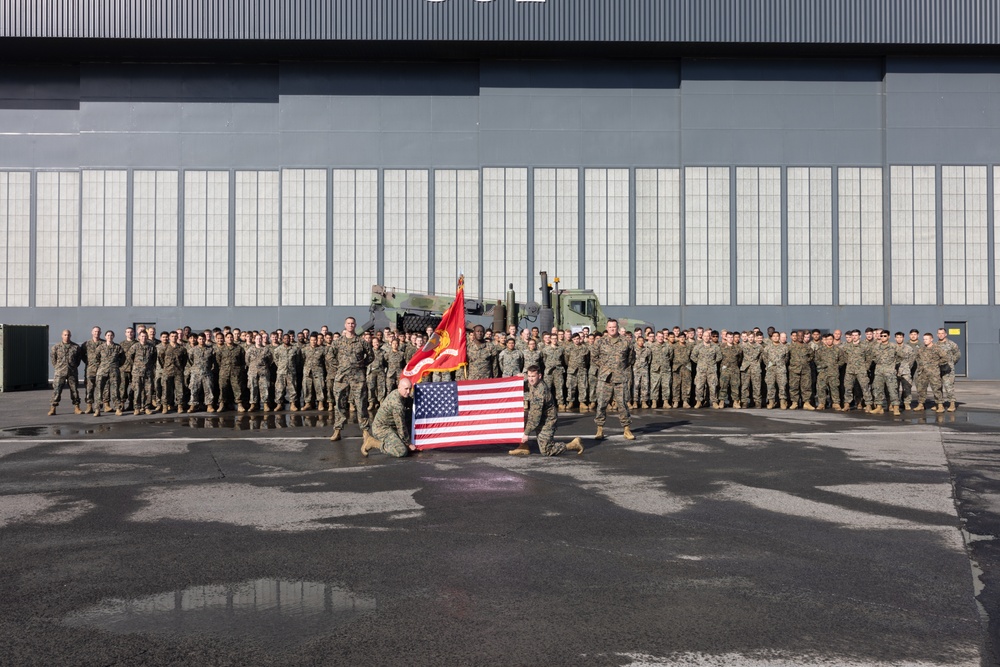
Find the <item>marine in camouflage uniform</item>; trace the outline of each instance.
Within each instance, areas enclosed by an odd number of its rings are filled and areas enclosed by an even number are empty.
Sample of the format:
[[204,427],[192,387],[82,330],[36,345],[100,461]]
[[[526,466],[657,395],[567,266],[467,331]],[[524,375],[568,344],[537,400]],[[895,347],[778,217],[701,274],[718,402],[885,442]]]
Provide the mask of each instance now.
[[187,351],[185,347],[177,342],[177,335],[174,331],[168,335],[168,345],[159,349],[158,358],[162,369],[163,385],[163,394],[161,398],[161,410],[164,414],[170,409],[175,407],[179,413],[183,411],[182,405],[184,397],[184,371],[187,361]]
[[532,365],[526,369],[527,385],[524,398],[526,407],[524,434],[520,445],[508,453],[512,455],[528,455],[530,451],[527,445],[530,433],[537,432],[536,438],[540,453],[545,456],[557,456],[568,450],[582,454],[583,448],[579,437],[567,444],[553,441],[558,416],[557,403],[548,386],[540,376],[539,367]]
[[673,347],[672,366],[672,408],[690,408],[690,401],[692,386],[692,370],[691,353],[693,345],[689,344],[686,337],[682,335],[675,343]]
[[671,387],[673,346],[665,340],[662,332],[658,332],[651,348],[652,353],[650,366],[651,382],[650,402],[653,407],[669,407],[670,401],[670,391]]
[[225,410],[227,398],[231,398],[240,412],[244,412],[242,383],[245,372],[245,353],[243,347],[235,343],[234,337],[232,333],[225,335],[225,345],[214,347],[213,352],[219,377],[218,412]]
[[485,330],[482,325],[475,325],[471,339],[467,339],[467,371],[469,379],[478,380],[496,378],[499,374],[498,354],[496,346],[489,342],[484,342]]
[[214,405],[215,399],[212,382],[214,358],[212,349],[204,345],[204,335],[199,335],[196,339],[195,345],[189,349],[189,373],[188,377],[189,397],[188,411],[193,412],[199,403],[204,403],[208,412],[214,412]]
[[372,432],[370,437],[366,432],[361,452],[366,457],[370,450],[377,449],[390,456],[401,458],[406,456],[410,450],[411,444],[410,428],[412,417],[412,399],[411,395],[412,386],[409,379],[401,377],[396,388],[388,394],[382,402],[372,422]]
[[934,344],[932,335],[928,333],[923,336],[924,345],[920,347],[916,355],[916,361],[917,369],[915,379],[915,386],[917,393],[917,404],[913,410],[922,412],[925,408],[927,386],[931,387],[936,403],[935,412],[944,412],[941,374],[940,369],[949,362],[947,354],[940,346]]
[[559,409],[565,410],[565,379],[566,361],[563,347],[553,338],[550,343],[541,347],[541,354],[544,370],[543,380],[550,388]]
[[500,352],[498,359],[502,378],[522,375],[524,367],[524,357],[522,352],[516,348],[516,343],[513,338],[508,338],[505,349]]
[[792,344],[789,346],[788,381],[790,404],[790,409],[797,409],[801,405],[806,410],[814,410],[811,401],[813,397],[812,376],[812,364],[814,357],[814,351],[808,344],[802,341],[800,332],[792,332]]
[[[336,398],[336,375],[339,362],[337,357],[339,349],[334,343],[333,336],[328,334],[323,348],[324,352],[323,358],[326,382],[325,387],[325,394],[327,398],[327,402],[326,407],[328,411],[333,411],[337,408],[335,404]],[[318,406],[321,411],[324,408],[322,400]]]
[[101,327],[94,327],[92,330],[92,338],[84,343],[81,347],[81,353],[82,361],[86,364],[85,379],[85,401],[87,404],[86,412],[91,412],[95,403],[98,403],[101,399],[100,393],[95,395],[96,385],[96,379],[99,363],[97,357],[99,349],[104,342],[101,338]]
[[[120,377],[120,370],[124,357],[121,346],[114,342],[114,333],[109,330],[105,335],[105,342],[98,349],[96,360],[97,368],[95,397],[107,397],[104,407],[105,412],[115,408],[117,415],[122,415],[121,394],[118,384]],[[99,416],[102,408],[98,403],[94,409],[94,415]]]
[[80,361],[80,347],[71,341],[71,334],[70,330],[64,330],[61,335],[61,341],[53,346],[50,353],[50,361],[54,369],[53,382],[53,392],[49,414],[54,416],[64,388],[68,387],[71,399],[77,414],[81,414],[78,387],[78,369]]
[[383,398],[387,395],[386,374],[387,366],[386,353],[380,339],[376,338],[371,341],[372,359],[367,368],[367,383],[370,401],[370,410],[372,418]]
[[840,367],[843,362],[842,346],[834,346],[832,333],[827,333],[822,340],[822,345],[813,353],[817,371],[816,400],[816,408],[823,411],[826,407],[827,396],[831,397],[832,407],[835,411],[840,409]]
[[955,366],[962,356],[960,349],[956,343],[948,338],[946,329],[939,327],[937,345],[945,351],[948,361],[946,364],[942,365],[942,390],[945,402],[949,402],[948,412],[954,412],[956,409],[955,384],[956,379]]
[[851,334],[851,342],[843,346],[845,363],[844,390],[844,399],[842,410],[849,411],[853,400],[855,383],[860,385],[864,402],[869,410],[873,401],[870,386],[868,380],[868,372],[871,365],[870,346],[860,343],[860,334],[856,331]]
[[706,387],[708,391],[707,401],[711,403],[713,408],[718,408],[718,365],[722,358],[719,346],[713,343],[711,332],[706,330],[703,334],[702,341],[695,345],[691,352],[691,361],[697,364],[694,382],[696,403],[694,407],[699,408],[706,403]]
[[594,363],[597,338],[592,341],[588,338],[585,343],[589,349],[590,364],[588,369],[587,384],[587,400],[590,411],[596,410],[598,383],[598,369],[596,364]]
[[138,336],[138,341],[130,348],[125,360],[125,365],[131,369],[133,402],[133,411],[136,416],[142,409],[148,414],[152,413],[154,394],[154,375],[157,364],[157,347],[147,339],[146,331],[141,331]]
[[119,384],[120,398],[120,404],[123,410],[130,410],[135,402],[132,393],[131,368],[124,364],[124,360],[132,346],[137,343],[134,336],[134,329],[130,327],[125,330],[125,339],[120,344],[123,356],[123,362],[120,368]]
[[742,351],[739,345],[733,343],[733,336],[732,332],[726,332],[724,344],[720,348],[721,360],[719,374],[719,404],[724,407],[727,397],[732,403],[733,407],[737,409],[741,408],[740,379],[740,365],[742,357]]
[[635,340],[632,373],[634,390],[632,394],[632,408],[649,408],[650,395],[650,371],[652,360],[652,347],[646,345],[644,339],[640,337]]
[[571,339],[573,343],[566,349],[567,369],[567,376],[566,380],[567,390],[566,404],[571,407],[574,402],[579,402],[579,412],[586,412],[588,404],[588,376],[590,365],[590,348],[582,342],[581,334],[574,334]]
[[787,389],[787,366],[789,355],[788,346],[780,343],[780,337],[778,332],[774,332],[771,337],[771,342],[764,344],[762,354],[765,370],[764,383],[767,391],[768,409],[772,409],[780,402],[781,409],[787,409],[786,393]]
[[[740,365],[741,377],[741,406],[746,407],[763,407],[764,403],[761,360],[763,352],[762,336],[760,340],[754,338],[741,343],[742,360]],[[753,401],[751,401],[751,389],[753,393]]]
[[597,367],[597,410],[594,423],[598,426],[595,439],[604,439],[603,428],[606,421],[608,404],[613,398],[618,406],[618,416],[624,431],[625,438],[631,440],[635,438],[630,428],[631,418],[626,395],[628,381],[634,359],[634,351],[632,342],[618,332],[618,322],[610,318],[606,325],[606,334],[596,341],[592,354],[591,363]]
[[529,339],[528,343],[524,349],[520,350],[523,357],[523,365],[524,373],[530,366],[538,366],[544,373],[544,364],[540,350],[535,339]]
[[274,397],[275,411],[283,410],[285,401],[289,403],[291,412],[298,411],[297,373],[302,354],[299,347],[292,345],[290,335],[284,334],[282,344],[271,350],[275,365],[275,393]]
[[334,399],[336,410],[332,440],[339,440],[341,431],[347,423],[351,406],[355,409],[360,427],[366,435],[370,430],[370,421],[368,411],[368,388],[365,378],[365,370],[372,360],[372,349],[369,343],[355,334],[356,322],[352,316],[345,321],[345,332],[333,343],[337,350],[337,367],[334,386]]
[[898,331],[895,336],[899,362],[897,370],[898,386],[901,406],[907,411],[911,409],[913,386],[912,366],[916,350],[904,341],[904,334]]
[[886,391],[889,396],[889,407],[894,415],[899,415],[899,400],[897,374],[897,364],[900,360],[900,348],[896,345],[889,342],[889,331],[883,331],[879,336],[880,342],[872,347],[872,354],[875,364],[873,386],[874,401],[873,414],[882,414]]
[[302,394],[303,409],[308,410],[316,406],[322,407],[325,400],[325,380],[326,376],[325,363],[325,348],[319,346],[317,335],[311,334],[309,338],[309,345],[302,350],[303,361]]
[[254,345],[248,349],[245,354],[247,369],[247,375],[249,394],[249,411],[253,411],[258,404],[265,412],[269,411],[270,389],[269,391],[270,375],[269,369],[272,359],[272,354],[270,348],[263,345],[259,334],[254,337]]
[[396,386],[403,370],[407,363],[405,353],[401,348],[398,340],[395,340],[390,343],[390,348],[386,353],[386,378],[387,386]]

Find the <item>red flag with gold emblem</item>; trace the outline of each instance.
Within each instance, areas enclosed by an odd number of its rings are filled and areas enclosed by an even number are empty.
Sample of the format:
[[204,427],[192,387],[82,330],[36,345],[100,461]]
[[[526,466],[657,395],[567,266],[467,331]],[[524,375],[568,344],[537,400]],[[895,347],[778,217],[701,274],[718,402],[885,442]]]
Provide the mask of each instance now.
[[464,277],[460,275],[455,300],[444,314],[438,327],[423,347],[415,353],[401,374],[415,383],[420,382],[427,373],[455,371],[467,365],[464,293]]

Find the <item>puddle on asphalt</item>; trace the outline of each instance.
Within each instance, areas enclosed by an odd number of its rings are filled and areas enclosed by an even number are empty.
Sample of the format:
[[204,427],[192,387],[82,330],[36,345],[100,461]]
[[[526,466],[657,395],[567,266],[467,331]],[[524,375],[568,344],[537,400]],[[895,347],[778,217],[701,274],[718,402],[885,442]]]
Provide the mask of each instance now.
[[[332,427],[334,423],[334,413],[302,414],[272,413],[268,414],[252,414],[238,413],[225,416],[194,415],[190,416],[180,415],[173,417],[166,416],[150,419],[115,417],[106,422],[89,427],[60,425],[14,427],[0,430],[0,437],[79,436],[125,431],[146,425],[185,427],[196,429],[226,429],[240,431],[271,430],[290,428],[303,428]],[[353,418],[349,423],[357,423]]]
[[344,586],[319,582],[261,579],[232,584],[193,586],[184,590],[159,594],[135,600],[110,599],[91,607],[70,614],[63,621],[68,626],[97,628],[118,634],[138,633],[175,635],[217,633],[229,635],[238,634],[267,642],[271,640],[282,642],[307,639],[337,626],[342,626],[377,609],[374,597],[356,595]]

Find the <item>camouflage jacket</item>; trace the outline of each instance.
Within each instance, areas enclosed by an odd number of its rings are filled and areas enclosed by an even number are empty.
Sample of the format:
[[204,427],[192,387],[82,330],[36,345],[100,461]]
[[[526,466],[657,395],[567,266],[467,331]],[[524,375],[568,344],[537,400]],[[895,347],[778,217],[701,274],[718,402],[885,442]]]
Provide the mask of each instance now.
[[325,370],[325,348],[318,346],[314,347],[308,346],[302,349],[303,365],[303,370],[307,372],[313,372],[319,370]]
[[517,349],[511,350],[505,348],[499,355],[499,365],[502,377],[508,377],[521,375],[524,368],[524,357],[521,351]]
[[50,360],[55,372],[56,376],[74,375],[77,374],[80,361],[80,349],[78,345],[72,342],[64,343],[60,341],[51,348]]
[[152,343],[148,342],[144,344],[136,342],[129,350],[126,356],[125,367],[131,369],[134,378],[143,375],[152,375],[156,366],[157,356],[157,352],[156,348]]
[[839,368],[843,363],[843,357],[842,348],[837,346],[828,346],[822,345],[816,352],[814,356],[816,366],[819,373],[830,372],[835,372],[839,373]]
[[367,368],[367,372],[369,376],[374,375],[380,375],[384,376],[387,368],[386,352],[384,347],[380,347],[377,351],[373,348],[371,349],[372,359]]
[[685,368],[691,371],[691,353],[692,347],[686,343],[675,343],[672,347],[673,354],[672,357],[672,370],[678,372]]
[[634,348],[634,354],[633,371],[642,373],[649,370],[652,362],[653,352],[650,346],[645,344],[640,348],[637,344]]
[[523,358],[523,368],[525,371],[532,366],[538,366],[540,370],[544,373],[545,369],[544,362],[541,351],[540,349],[531,350],[526,348],[521,351]]
[[947,353],[937,345],[936,344],[929,346],[921,346],[916,354],[917,370],[932,373],[940,373],[940,367],[949,363]]
[[787,345],[775,344],[773,342],[763,344],[762,358],[767,369],[774,368],[786,369],[789,356],[789,350]]
[[272,357],[271,350],[267,347],[259,347],[253,346],[246,351],[245,355],[248,375],[254,376],[269,372],[269,368]]
[[558,415],[556,404],[547,384],[540,380],[534,387],[527,386],[525,393],[525,402],[527,406],[527,413],[525,419],[524,433],[529,433],[535,431],[544,426],[550,426],[554,428]]
[[566,362],[564,351],[559,345],[551,345],[542,347],[540,351],[545,373],[548,377],[553,373],[560,370],[565,370]]
[[407,362],[404,352],[401,350],[392,351],[391,349],[386,352],[386,373],[387,377],[396,377],[400,375]]
[[789,345],[789,368],[801,372],[809,369],[810,362],[814,360],[814,352],[807,344],[794,342]]
[[373,358],[371,345],[358,335],[351,338],[342,335],[338,340],[334,341],[333,346],[337,351],[337,368],[335,376],[335,382],[363,382],[365,378],[365,370]]
[[872,348],[873,350],[872,356],[875,363],[875,371],[885,373],[895,373],[896,369],[896,365],[900,359],[900,348],[893,343],[879,344]]
[[488,342],[478,343],[470,339],[467,343],[467,353],[468,373],[470,379],[488,379],[498,376],[498,354],[495,346]]
[[691,352],[691,360],[697,364],[697,374],[702,375],[715,373],[717,370],[717,364],[721,361],[722,355],[719,346],[713,343],[707,344],[700,342],[694,346]]
[[723,345],[720,347],[721,357],[721,366],[720,370],[725,371],[733,371],[738,372],[740,369],[740,364],[742,356],[742,351],[739,345],[734,344],[732,345]]
[[301,350],[295,346],[282,344],[273,349],[272,354],[276,369],[276,373],[283,376],[296,373],[301,356]]
[[670,371],[673,357],[673,346],[665,342],[663,343],[657,343],[651,346],[652,357],[651,362],[651,371],[657,373]]
[[848,344],[841,347],[844,351],[846,367],[847,373],[866,374],[871,364],[872,359],[869,346],[863,343],[856,344]]
[[170,375],[182,374],[187,360],[187,352],[186,348],[179,344],[172,346],[168,344],[159,351],[158,358],[164,373]]
[[372,422],[372,433],[376,439],[381,439],[390,434],[394,434],[405,443],[410,444],[410,428],[412,409],[412,398],[404,398],[400,396],[398,389],[394,389],[381,401],[380,406]]
[[567,368],[567,373],[571,375],[577,374],[581,371],[586,372],[590,365],[590,359],[591,355],[589,347],[583,344],[578,345],[573,344],[566,350]]
[[214,361],[214,356],[211,349],[202,345],[189,349],[189,364],[193,373],[203,376],[207,376],[211,375]]
[[961,352],[959,346],[953,341],[949,339],[946,339],[935,343],[936,345],[944,350],[947,356],[949,365],[953,367],[961,358]]
[[245,354],[242,346],[234,344],[232,345],[224,345],[214,348],[213,352],[220,375],[227,375],[242,371],[245,367]]
[[86,365],[86,376],[91,377],[96,376],[99,364],[98,358],[98,354],[101,346],[105,344],[104,340],[99,341],[87,340],[81,347],[81,354]]
[[763,345],[753,342],[741,343],[742,359],[740,367],[741,371],[748,371],[756,365],[759,371],[761,358],[763,353]]
[[596,341],[592,355],[592,364],[597,366],[597,376],[599,380],[619,384],[627,382],[634,358],[634,351],[632,342],[619,334],[613,337],[605,335]]
[[118,372],[124,357],[121,346],[115,343],[108,345],[106,342],[98,349],[96,361],[97,369],[97,374],[103,376]]

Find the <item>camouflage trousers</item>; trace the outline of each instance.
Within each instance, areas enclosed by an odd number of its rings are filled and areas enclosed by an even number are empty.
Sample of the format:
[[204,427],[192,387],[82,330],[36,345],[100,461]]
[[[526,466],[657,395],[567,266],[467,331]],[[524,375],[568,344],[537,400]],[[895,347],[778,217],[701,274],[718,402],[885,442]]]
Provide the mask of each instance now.
[[661,400],[665,406],[670,400],[670,395],[672,380],[671,375],[671,371],[669,369],[658,371],[651,371],[651,383],[650,400],[654,402]]
[[767,400],[769,404],[786,400],[787,382],[787,369],[779,365],[775,365],[766,367],[764,382],[767,393]]
[[889,406],[899,406],[899,398],[895,368],[885,369],[876,368],[874,376],[873,389],[874,403],[881,406],[884,402],[886,392],[888,392],[889,398]]
[[188,382],[189,392],[189,406],[193,407],[202,402],[206,405],[214,405],[214,395],[211,376],[202,372],[192,372],[189,376]]
[[589,373],[586,384],[587,388],[587,402],[593,404],[597,402],[598,398],[598,384],[599,384],[596,373]]
[[748,369],[741,371],[741,403],[745,406],[750,405],[751,399],[750,391],[753,390],[753,401],[763,406],[764,398],[762,391],[762,375],[760,365],[755,363]]
[[296,405],[298,397],[296,377],[293,372],[285,371],[286,372],[278,371],[276,375],[275,384],[274,401],[277,406],[281,406],[286,401],[292,405]]
[[56,374],[53,379],[53,393],[51,403],[53,407],[58,406],[64,388],[68,388],[72,404],[76,406],[80,405],[80,398],[78,388],[78,376],[74,373],[64,375],[60,374]]
[[132,377],[131,370],[127,370],[123,368],[119,370],[119,392],[120,404],[123,409],[130,409],[134,402],[132,392]]
[[372,405],[380,404],[387,394],[386,375],[377,371],[368,375],[367,382],[369,397]]
[[547,370],[544,374],[544,381],[551,390],[558,405],[563,405],[564,401],[566,385],[565,370],[561,367],[554,369]]
[[855,383],[859,384],[861,388],[863,398],[866,405],[872,404],[872,396],[867,373],[863,372],[856,373],[848,370],[845,374],[843,383],[844,389],[844,404],[849,406],[853,400]]
[[791,403],[796,404],[803,402],[808,403],[812,398],[813,393],[811,368],[807,366],[804,368],[788,368],[788,386]]
[[409,452],[409,448],[395,432],[389,429],[372,434],[379,441],[382,452],[389,456],[397,458],[405,457]]
[[689,405],[692,387],[692,382],[691,369],[686,366],[674,370],[672,377],[672,398],[674,407],[683,404]]
[[695,397],[697,402],[705,402],[706,396],[706,386],[708,390],[708,400],[713,404],[718,402],[718,391],[719,383],[718,376],[715,370],[714,365],[706,370],[701,370],[705,367],[701,363],[694,379],[695,389]]
[[218,394],[220,410],[223,407],[229,397],[236,405],[241,405],[243,402],[242,380],[238,370],[234,369],[228,370],[220,370],[219,377],[219,390]]
[[325,402],[325,374],[323,370],[319,368],[308,369],[307,367],[303,372],[302,389],[302,402],[305,404],[319,404]]
[[615,383],[598,380],[597,393],[597,407],[595,419],[595,425],[604,426],[607,416],[607,407],[613,397],[617,405],[619,420],[623,427],[630,426],[631,422],[631,416],[628,405],[627,394],[627,387],[625,383]]
[[950,371],[941,374],[942,389],[944,400],[954,403],[956,399],[955,396],[955,387],[956,375],[953,366],[949,366]]
[[335,382],[332,398],[335,402],[336,410],[334,422],[334,430],[342,430],[347,423],[351,405],[354,406],[361,429],[365,431],[369,430],[368,403],[369,405],[368,384],[362,379],[356,380],[343,380]]
[[579,400],[580,404],[588,403],[588,375],[583,372],[572,372],[567,375],[566,382],[567,394],[566,403],[571,404]]
[[100,393],[97,389],[97,382],[96,369],[93,374],[89,372],[85,374],[85,403],[92,404],[99,402],[100,398]]
[[740,374],[736,368],[727,368],[721,369],[719,377],[719,393],[718,400],[724,402],[728,399],[734,404],[741,399]]
[[262,405],[268,403],[270,398],[270,382],[269,373],[267,369],[254,372],[248,372],[248,378],[249,400],[251,404],[255,404],[259,403]]
[[178,407],[183,403],[184,397],[184,382],[183,373],[177,373],[173,374],[164,374],[162,378],[163,388],[162,387],[161,406],[167,406]]
[[546,456],[556,456],[562,454],[565,450],[565,444],[561,442],[554,442],[555,425],[554,420],[552,424],[547,423],[542,425],[537,434],[536,438],[540,453]]
[[152,407],[154,397],[153,392],[154,387],[152,374],[146,373],[133,374],[132,379],[132,391],[134,403],[133,402],[134,409],[148,409]]
[[943,402],[942,381],[941,374],[937,368],[924,369],[918,368],[916,373],[915,384],[918,405],[922,405],[926,402],[927,395],[926,390],[929,385],[931,389],[936,402]]
[[119,386],[119,376],[118,369],[114,369],[108,374],[98,374],[96,378],[96,390],[97,394],[105,404],[109,405],[113,409],[121,409]]
[[914,384],[910,369],[906,363],[902,364],[897,372],[898,382],[898,388],[901,402],[908,406],[911,404],[915,397],[914,392]]
[[823,369],[818,371],[817,375],[816,396],[816,407],[826,407],[827,397],[831,398],[833,405],[840,405],[840,377],[838,369],[829,370]]
[[648,368],[633,368],[633,380],[634,384],[633,397],[634,402],[648,402],[650,399],[650,373]]

